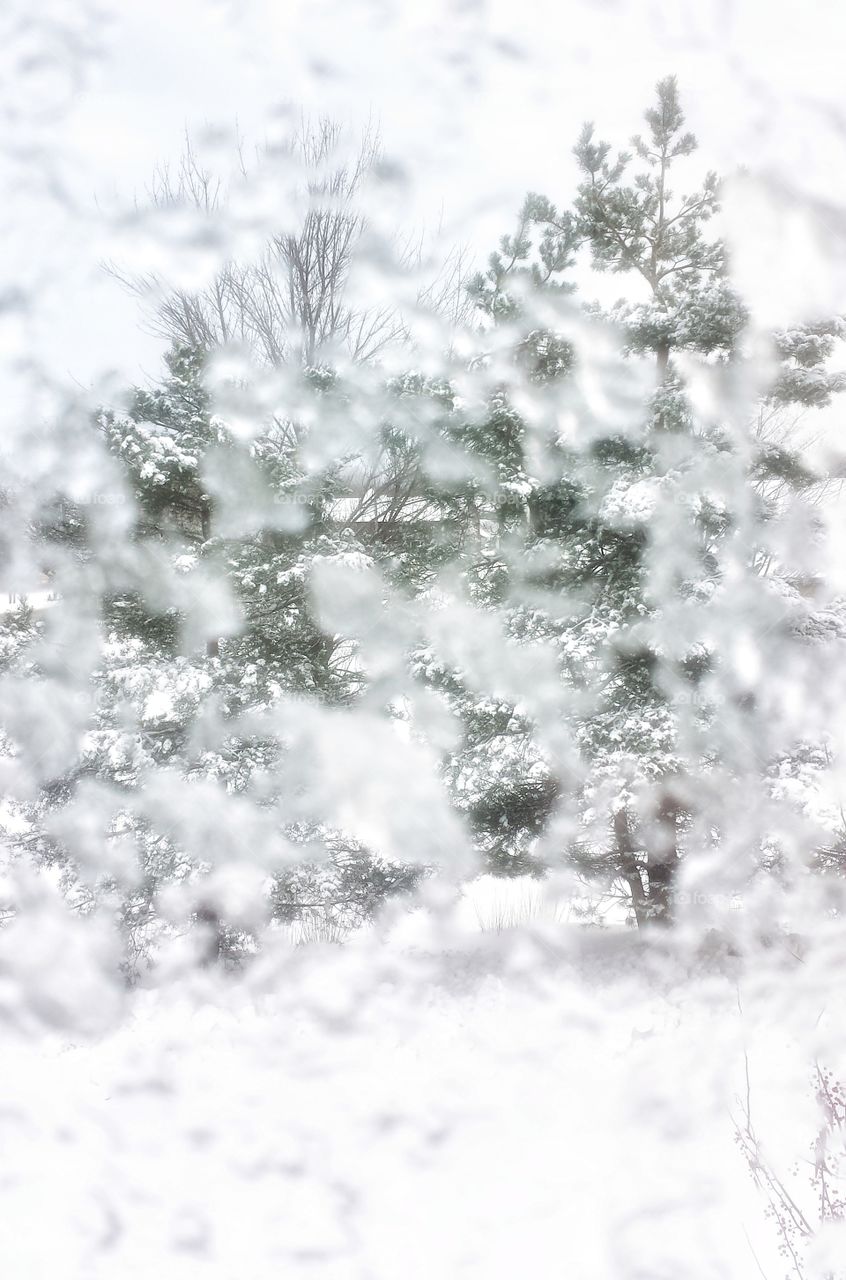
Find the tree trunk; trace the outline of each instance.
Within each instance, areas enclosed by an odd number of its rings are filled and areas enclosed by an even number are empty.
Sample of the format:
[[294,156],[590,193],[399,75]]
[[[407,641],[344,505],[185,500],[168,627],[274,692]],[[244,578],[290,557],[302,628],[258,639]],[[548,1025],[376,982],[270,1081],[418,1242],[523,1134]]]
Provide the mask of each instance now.
[[225,952],[225,932],[218,913],[212,908],[205,906],[200,906],[196,912],[196,921],[203,930],[205,935],[199,960],[200,966],[204,968],[220,964]]
[[622,807],[613,814],[614,836],[619,869],[630,888],[632,905],[638,927],[642,927],[649,917],[648,900],[640,870],[636,857],[636,847],[631,828],[628,811]]
[[659,803],[654,831],[650,832],[644,868],[639,865],[637,857],[639,844],[632,830],[630,815],[624,807],[612,815],[618,870],[629,886],[634,914],[639,928],[650,923],[668,925],[672,923],[672,893],[678,861],[678,844],[677,829],[681,806],[670,793],[664,792]]
[[682,807],[671,791],[665,789],[661,794],[657,809],[655,829],[651,836],[647,864],[648,894],[651,919],[657,923],[668,924],[672,923],[672,891],[679,860],[678,845],[678,823]]
[[[201,500],[201,516],[202,538],[204,543],[208,542],[211,536],[211,508],[209,500],[205,498]],[[206,653],[208,657],[219,657],[219,639],[216,637],[207,640],[206,645]]]

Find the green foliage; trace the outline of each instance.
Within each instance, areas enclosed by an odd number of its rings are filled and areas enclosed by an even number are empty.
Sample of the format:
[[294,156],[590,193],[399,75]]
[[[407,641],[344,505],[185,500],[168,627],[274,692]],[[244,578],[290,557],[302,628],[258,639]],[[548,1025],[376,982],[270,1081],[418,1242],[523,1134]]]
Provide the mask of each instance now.
[[[264,890],[268,916],[342,931],[371,918],[389,895],[411,892],[423,869],[395,863],[334,822],[304,821],[286,775],[293,754],[278,733],[279,716],[296,700],[325,709],[366,705],[388,716],[403,716],[390,662],[406,662],[404,698],[432,695],[451,729],[433,735],[452,799],[489,868],[509,875],[568,859],[584,874],[624,888],[640,921],[665,917],[697,804],[680,769],[683,758],[707,775],[722,763],[701,735],[715,713],[708,688],[724,657],[710,633],[685,628],[691,608],[730,591],[741,521],[748,564],[772,555],[756,543],[781,495],[809,489],[819,480],[794,447],[751,434],[742,447],[714,413],[697,409],[686,378],[692,367],[706,380],[743,376],[745,310],[729,285],[726,249],[711,229],[721,189],[711,173],[680,195],[673,189],[696,153],[673,78],[667,78],[630,149],[616,152],[586,124],[574,149],[581,178],[569,210],[533,193],[470,290],[477,307],[477,348],[452,367],[455,380],[409,371],[284,368],[290,413],[252,412],[249,432],[237,431],[227,408],[247,387],[215,370],[215,353],[176,344],[159,385],[130,393],[124,412],[103,412],[96,423],[129,504],[135,564],[99,584],[104,640],[91,717],[77,768],[47,782],[29,814],[40,855],[63,869],[67,891],[84,910],[106,900],[126,923],[128,970],[175,924],[206,928],[217,959],[246,957],[257,944],[249,929],[214,905],[212,863],[174,821],[159,821],[143,794],[163,774],[176,786],[214,781],[267,819],[254,838],[278,842],[280,867]],[[530,646],[549,658],[553,677],[533,703],[461,652],[442,653],[426,633],[427,614],[442,596],[468,604],[495,623],[507,660]],[[773,334],[776,375],[761,401],[771,406],[824,406],[844,383],[828,366],[844,330],[838,319]],[[122,800],[107,837],[128,857],[90,884],[76,834],[56,819],[57,809],[82,795],[89,806],[108,791]],[[599,390],[614,400],[614,378],[637,377],[639,413],[592,415],[583,401],[594,335],[620,335],[622,354]],[[62,499],[38,535],[86,562],[90,523],[82,506]],[[326,566],[339,570],[362,615],[343,635],[320,607],[313,582]],[[574,297],[578,257],[624,278],[629,294],[607,311]],[[3,659],[13,669],[38,633],[32,616],[20,610],[5,627]],[[383,663],[373,618],[384,596],[394,599],[397,657]],[[744,475],[744,510],[735,511],[725,477],[729,462]],[[168,917],[161,906],[174,885],[185,893]],[[355,594],[359,581],[377,584],[370,596]]]
[[[484,316],[513,333],[515,357],[537,314],[549,315],[551,290],[585,245],[597,270],[640,278],[649,300],[621,300],[605,315],[591,304],[590,317],[609,320],[624,336],[624,349],[633,360],[654,357],[659,385],[640,431],[598,434],[590,446],[554,445],[557,478],[551,482],[532,471],[532,432],[505,388],[491,403],[489,415],[473,429],[477,451],[496,465],[491,500],[497,534],[486,552],[489,592],[472,596],[499,610],[515,643],[540,639],[557,649],[562,687],[573,692],[571,730],[585,774],[563,789],[557,771],[536,743],[536,727],[506,704],[492,717],[489,699],[475,699],[459,674],[437,682],[464,725],[463,739],[448,768],[492,867],[500,871],[570,856],[584,873],[628,883],[640,919],[668,916],[671,888],[695,805],[679,799],[680,731],[689,736],[708,722],[707,680],[720,655],[698,643],[669,651],[664,622],[668,601],[705,599],[719,590],[735,527],[724,504],[708,486],[729,444],[718,424],[695,416],[673,357],[682,351],[706,363],[743,362],[740,345],[747,314],[729,284],[725,247],[708,226],[719,208],[719,182],[712,172],[685,194],[674,193],[676,171],[691,161],[697,140],[685,129],[676,81],[672,76],[658,83],[656,104],[646,112],[647,132],[617,153],[586,124],[574,150],[582,176],[571,211],[563,214],[543,196],[527,197],[514,235],[505,237],[473,289]],[[843,327],[829,322],[774,335],[780,371],[766,398],[778,404],[824,405],[843,382],[825,368]],[[798,491],[817,481],[794,450],[761,441],[748,462],[750,487],[774,476]],[[577,351],[549,327],[544,340],[568,354],[553,367],[533,369],[534,381],[552,385],[578,371]],[[577,788],[583,832],[559,822]],[[652,579],[678,559],[670,594],[662,577],[658,593]],[[657,796],[657,818],[643,810],[648,795]],[[516,522],[503,517],[513,510],[509,493],[519,493]],[[677,530],[671,545],[660,542],[664,526]],[[700,689],[698,711],[690,691]]]

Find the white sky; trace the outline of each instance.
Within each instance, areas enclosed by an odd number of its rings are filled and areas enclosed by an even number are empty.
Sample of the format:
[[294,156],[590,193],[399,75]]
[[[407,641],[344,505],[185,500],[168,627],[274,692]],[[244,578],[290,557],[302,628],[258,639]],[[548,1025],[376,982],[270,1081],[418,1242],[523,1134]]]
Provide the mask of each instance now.
[[[53,355],[58,373],[87,383],[113,367],[134,378],[156,366],[158,345],[139,331],[137,308],[97,267],[108,248],[106,220],[95,213],[143,187],[157,161],[177,153],[185,126],[238,124],[249,139],[261,136],[274,109],[286,102],[352,122],[378,119],[387,151],[404,164],[413,184],[406,211],[411,221],[434,225],[442,211],[447,229],[486,254],[498,235],[509,228],[525,190],[533,187],[565,203],[573,190],[570,149],[583,119],[594,118],[601,133],[622,145],[637,128],[658,77],[677,72],[690,125],[700,138],[702,163],[728,173],[740,166],[777,173],[805,193],[845,206],[844,130],[837,114],[842,96],[842,54],[846,44],[846,5],[828,0],[638,0],[583,3],[571,0],[168,0],[99,1],[112,15],[101,58],[61,115],[51,139],[78,207],[54,209],[34,250],[63,259],[61,288],[42,310],[40,340]],[[779,228],[751,249],[756,276],[780,281]],[[792,297],[809,277],[805,267],[785,287]]]

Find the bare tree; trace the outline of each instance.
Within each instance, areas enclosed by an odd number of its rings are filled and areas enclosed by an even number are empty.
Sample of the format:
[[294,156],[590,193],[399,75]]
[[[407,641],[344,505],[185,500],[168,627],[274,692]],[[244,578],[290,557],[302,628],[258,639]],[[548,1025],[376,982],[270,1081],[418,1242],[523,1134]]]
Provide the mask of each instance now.
[[[399,308],[391,304],[369,306],[354,297],[353,270],[372,250],[372,233],[362,206],[365,186],[378,175],[383,155],[377,132],[365,129],[352,156],[347,152],[343,126],[325,118],[313,123],[304,120],[284,146],[259,148],[250,162],[241,141],[237,144],[232,178],[224,178],[204,161],[191,135],[186,133],[184,150],[176,165],[159,165],[147,192],[147,205],[154,210],[188,210],[212,221],[225,219],[236,182],[246,184],[265,167],[290,174],[289,204],[298,212],[281,216],[289,225],[269,230],[263,249],[248,261],[229,259],[221,266],[211,283],[194,292],[169,288],[157,275],[132,276],[113,266],[110,270],[143,301],[155,300],[151,323],[153,331],[167,340],[202,350],[212,350],[231,342],[243,343],[260,362],[275,366],[296,362],[309,368],[338,353],[356,362],[371,360],[405,333]],[[453,262],[440,283],[419,291],[421,302],[443,304],[442,293],[462,292]],[[402,268],[414,267],[415,246],[408,240],[390,246]]]

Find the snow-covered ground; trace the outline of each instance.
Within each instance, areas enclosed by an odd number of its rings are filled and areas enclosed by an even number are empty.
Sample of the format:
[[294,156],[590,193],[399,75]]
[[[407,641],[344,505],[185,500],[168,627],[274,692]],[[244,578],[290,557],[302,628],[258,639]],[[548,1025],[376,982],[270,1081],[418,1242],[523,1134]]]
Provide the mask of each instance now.
[[427,946],[363,937],[344,946],[285,949],[258,964],[249,984],[194,974],[190,989],[137,993],[122,1026],[93,1044],[7,1038],[2,1064],[3,1209],[0,1248],[5,1276],[70,1280],[309,1277],[333,1280],[489,1280],[572,1276],[582,1280],[694,1280],[783,1274],[770,1225],[733,1138],[731,1115],[750,1036],[765,1067],[761,1105],[784,1109],[784,1094],[774,1086],[795,1071],[787,1033],[742,1014],[738,976],[717,965],[693,978],[684,962],[652,960],[634,934],[560,926],[446,938],[433,924]]
[[55,592],[45,588],[41,588],[23,594],[7,591],[0,591],[0,615],[15,612],[25,603],[36,612],[40,612],[52,607],[58,602],[58,597]]

